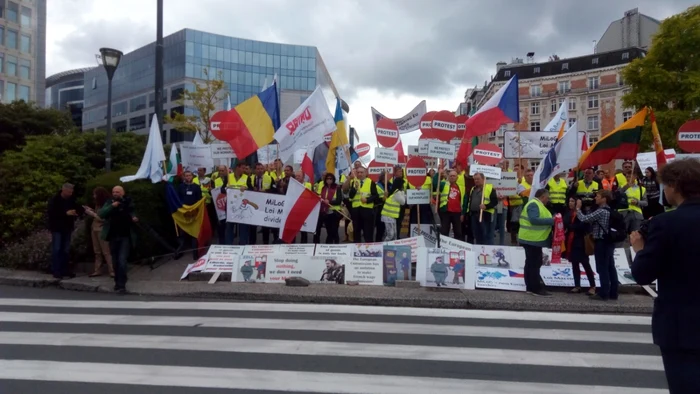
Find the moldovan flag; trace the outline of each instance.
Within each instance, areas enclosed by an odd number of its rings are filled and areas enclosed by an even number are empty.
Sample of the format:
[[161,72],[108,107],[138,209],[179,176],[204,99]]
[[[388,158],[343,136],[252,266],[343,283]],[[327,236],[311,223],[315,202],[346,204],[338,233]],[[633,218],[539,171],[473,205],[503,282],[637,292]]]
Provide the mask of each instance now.
[[603,137],[589,148],[579,159],[578,168],[583,169],[590,168],[594,166],[606,164],[616,159],[631,160],[635,160],[639,150],[639,144],[647,112],[646,106],[631,118],[620,126]]
[[192,205],[184,205],[180,199],[175,189],[172,184],[168,183],[166,190],[166,199],[167,205],[174,221],[179,230],[185,232],[197,240],[200,252],[206,251],[206,246],[210,242],[212,235],[211,225],[206,206],[206,200],[204,197],[198,202]]
[[667,162],[666,153],[665,153],[660,136],[654,112],[650,109],[649,111],[651,123],[651,127],[654,145],[655,153],[656,151],[657,169],[660,170]]
[[304,185],[300,183],[291,177],[288,187],[285,199],[284,210],[281,220],[280,227],[280,239],[286,243],[291,243],[300,231],[305,222],[312,223],[316,223],[318,219],[320,207],[320,196],[310,190],[306,189]]

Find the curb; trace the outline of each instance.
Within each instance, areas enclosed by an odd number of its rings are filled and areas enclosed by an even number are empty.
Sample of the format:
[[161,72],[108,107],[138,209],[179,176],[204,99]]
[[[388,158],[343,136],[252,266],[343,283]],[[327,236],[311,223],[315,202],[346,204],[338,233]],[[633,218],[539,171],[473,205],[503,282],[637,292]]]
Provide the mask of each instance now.
[[22,276],[14,277],[6,277],[0,276],[0,285],[16,286],[23,287],[43,288],[48,287],[53,287],[58,286],[61,280],[57,279],[43,279],[20,277]]

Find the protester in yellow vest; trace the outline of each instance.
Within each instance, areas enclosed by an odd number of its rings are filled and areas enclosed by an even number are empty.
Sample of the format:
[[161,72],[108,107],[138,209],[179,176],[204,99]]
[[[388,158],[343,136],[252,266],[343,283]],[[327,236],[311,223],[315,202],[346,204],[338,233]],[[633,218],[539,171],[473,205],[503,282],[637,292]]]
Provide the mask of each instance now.
[[618,209],[624,217],[627,234],[629,234],[634,231],[638,231],[644,218],[642,208],[646,207],[648,203],[646,196],[646,189],[642,186],[639,183],[635,176],[631,176],[633,177],[622,187],[618,189],[618,192],[624,193],[627,198],[627,206],[620,206]]
[[494,216],[495,208],[498,204],[498,197],[495,189],[492,184],[486,183],[483,173],[475,173],[473,177],[475,185],[469,192],[468,201],[468,210],[470,217],[471,228],[475,244],[482,245],[492,245],[494,242]]
[[212,203],[210,190],[212,186],[211,178],[206,177],[206,168],[198,168],[197,175],[193,180],[193,184],[199,185],[201,189],[202,193],[206,200],[207,205],[208,204]]
[[450,170],[448,176],[448,181],[440,181],[440,187],[441,191],[440,196],[439,208],[441,225],[441,235],[448,236],[451,228],[454,233],[454,239],[463,240],[462,227],[462,222],[464,222],[467,212],[467,207],[468,197],[464,185],[460,185],[459,180],[459,172],[456,170]]
[[374,226],[375,222],[374,213],[374,203],[379,197],[376,184],[372,180],[367,178],[366,168],[360,167],[354,170],[343,185],[343,190],[348,192],[351,201],[354,238],[354,242],[362,242],[362,236],[364,233],[364,242],[374,242]]
[[[233,173],[228,174],[227,188],[236,189],[243,191],[247,190],[248,176],[245,172],[247,165],[242,162],[238,162]],[[249,225],[240,223],[235,223],[238,229],[239,245],[249,245]],[[232,245],[235,237],[234,230],[234,223],[226,223],[226,244]]]
[[549,200],[549,192],[545,189],[540,189],[535,194],[534,198],[528,201],[520,217],[520,228],[518,234],[518,241],[525,251],[525,267],[524,271],[526,290],[529,294],[543,296],[551,296],[543,287],[540,275],[540,271],[543,261],[543,253],[542,248],[551,246],[550,236],[552,232],[552,227],[554,222],[550,211],[545,207]]
[[548,181],[546,188],[549,192],[549,208],[553,215],[559,213],[563,215],[566,209],[566,200],[568,187],[566,181],[562,176],[562,174],[556,174],[553,178]]
[[589,168],[584,171],[584,179],[578,181],[575,185],[575,192],[576,198],[581,200],[584,210],[593,206],[594,204],[594,198],[597,191],[601,189],[599,183],[593,180],[594,176],[594,172],[592,168]]
[[[273,183],[272,178],[267,171],[266,173],[265,166],[259,162],[255,164],[255,173],[248,178],[247,185],[248,189],[258,192],[270,193]],[[262,226],[261,231],[263,244],[269,244],[270,240],[271,228],[269,227]],[[258,230],[257,226],[250,226],[249,234],[250,234],[249,244],[254,246],[257,242],[257,236]]]
[[339,244],[340,240],[338,231],[340,222],[342,215],[341,216],[343,194],[340,186],[336,183],[334,174],[330,173],[326,173],[322,179],[323,183],[319,194],[321,198],[321,206],[319,214],[319,219],[314,237],[314,243],[319,245],[320,241],[321,227],[325,226],[327,236],[325,240],[325,244]]
[[622,173],[615,174],[615,180],[613,184],[613,191],[616,191],[621,188],[627,185],[628,181],[633,175],[634,164],[630,161],[625,161],[622,166]]

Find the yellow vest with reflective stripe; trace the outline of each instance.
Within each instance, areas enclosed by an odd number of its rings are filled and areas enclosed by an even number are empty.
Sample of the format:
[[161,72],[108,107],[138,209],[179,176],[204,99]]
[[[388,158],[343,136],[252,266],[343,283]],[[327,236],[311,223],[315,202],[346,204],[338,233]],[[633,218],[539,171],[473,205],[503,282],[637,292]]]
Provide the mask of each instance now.
[[[262,186],[263,190],[268,190],[271,188],[272,182],[272,178],[268,173],[264,173],[263,175]],[[255,175],[251,175],[251,183],[254,189],[256,186],[257,175],[253,174]]]
[[322,178],[320,181],[315,184],[315,190],[316,194],[320,195],[324,186],[324,181]]
[[357,208],[359,207],[373,209],[374,207],[374,203],[361,203],[361,197],[371,197],[371,186],[372,182],[370,178],[366,178],[360,187],[360,180],[356,179],[353,181],[355,186],[356,191],[357,191],[351,201],[352,203],[352,208]]
[[[491,184],[485,183],[482,192],[484,197],[483,202],[484,205],[488,205],[490,202],[490,196],[493,189],[493,185]],[[495,212],[495,208],[490,208],[485,210],[485,212],[488,212],[492,214]],[[472,194],[475,187],[475,186],[471,188],[469,195],[471,197]]]
[[552,218],[550,211],[545,207],[539,199],[533,198],[528,201],[524,208],[519,221],[520,227],[518,233],[518,238],[524,240],[524,241],[537,242],[547,241],[552,230],[552,225],[533,225],[529,220],[527,212],[529,205],[533,204],[537,205],[539,212],[539,217],[543,219]]
[[578,181],[578,182],[576,194],[580,196],[587,194],[591,194],[597,192],[600,188],[599,184],[597,183],[598,182],[592,181],[590,186],[586,187],[585,182],[584,180],[583,180]]
[[198,177],[194,177],[193,180],[193,184],[200,185],[200,189],[201,189],[202,193],[206,200],[206,204],[211,203],[212,199],[210,191],[211,185],[211,179],[209,184],[205,185],[201,185]]
[[[441,191],[439,208],[442,208],[446,206],[448,202],[449,193],[451,186],[449,182],[446,182]],[[465,191],[465,185],[460,185],[458,181],[457,184],[461,196],[460,207],[460,213],[464,205],[464,202],[467,197]]]
[[625,187],[623,186],[627,185],[627,179],[624,174],[620,173],[615,175],[615,178],[617,182],[618,188]]
[[215,179],[213,179],[214,187],[216,188],[222,188],[224,183],[222,178],[218,177]]
[[[645,188],[641,186],[637,185],[638,186],[634,188],[630,187],[625,191],[629,201],[629,199],[634,199],[640,201],[645,192]],[[620,211],[624,211],[629,210],[637,212],[641,214],[643,213],[641,207],[629,204],[627,209],[620,209]]]
[[399,203],[394,200],[393,197],[396,192],[395,190],[387,199],[384,203],[383,208],[380,215],[390,217],[396,219],[399,219],[400,209],[401,209]]
[[[514,207],[519,206],[523,204],[523,198],[519,195],[516,194],[508,197],[509,202],[509,206]],[[521,182],[520,184],[524,186],[526,190],[531,189],[531,185],[526,181],[524,177],[521,178]]]
[[561,178],[557,184],[556,180],[553,178],[548,181],[550,200],[552,204],[565,204],[566,200],[566,195],[567,185],[565,180]]
[[232,173],[228,175],[228,187],[233,188],[247,187],[247,183],[248,177],[246,174],[242,174],[240,178],[239,179],[235,179],[235,174]]

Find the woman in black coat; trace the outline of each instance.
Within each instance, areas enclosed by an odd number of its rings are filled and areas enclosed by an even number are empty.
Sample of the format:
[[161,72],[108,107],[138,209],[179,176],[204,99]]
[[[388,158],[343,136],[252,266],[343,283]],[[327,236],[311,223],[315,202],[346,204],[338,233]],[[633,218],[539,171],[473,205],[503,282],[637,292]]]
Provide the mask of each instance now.
[[563,221],[566,234],[566,249],[563,256],[572,263],[572,267],[575,287],[571,291],[571,293],[581,293],[581,273],[579,264],[583,266],[587,276],[590,286],[588,293],[590,295],[596,295],[595,278],[585,246],[585,238],[586,234],[590,233],[590,226],[582,222],[577,218],[576,207],[576,198],[572,197],[568,199],[568,208],[563,217]]

